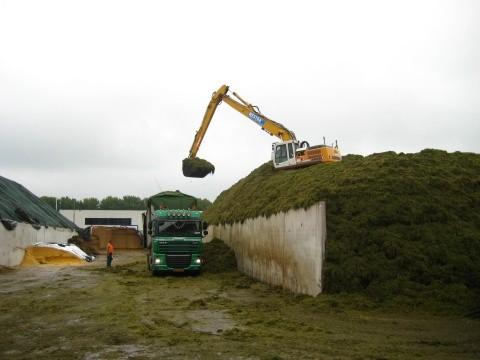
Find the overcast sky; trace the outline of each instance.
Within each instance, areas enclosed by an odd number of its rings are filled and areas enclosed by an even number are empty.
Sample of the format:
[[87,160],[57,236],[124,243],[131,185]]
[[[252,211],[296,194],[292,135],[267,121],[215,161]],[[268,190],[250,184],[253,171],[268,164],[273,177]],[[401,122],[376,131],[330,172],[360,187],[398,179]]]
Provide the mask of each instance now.
[[342,153],[368,154],[385,151],[416,152],[424,148],[480,152],[480,1],[384,1],[153,1],[38,1],[0,0],[0,175],[19,182],[38,195],[85,197],[130,194],[143,197],[165,190],[179,190],[212,200],[221,192],[270,158],[272,138],[251,121],[224,104],[220,105],[198,154],[216,165],[216,174],[202,179],[184,178],[181,171],[181,160],[186,157],[213,91],[224,83],[261,109],[264,114],[293,130],[299,139],[309,141],[311,145],[337,139]]

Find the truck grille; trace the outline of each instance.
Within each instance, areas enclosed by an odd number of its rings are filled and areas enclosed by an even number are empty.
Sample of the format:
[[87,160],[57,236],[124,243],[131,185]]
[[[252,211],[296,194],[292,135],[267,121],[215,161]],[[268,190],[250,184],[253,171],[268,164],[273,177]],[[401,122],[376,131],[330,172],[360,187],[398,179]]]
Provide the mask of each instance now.
[[185,268],[189,266],[191,262],[191,255],[177,254],[167,254],[166,258],[167,264],[168,267],[173,268],[179,269],[181,268]]
[[162,244],[158,244],[157,251],[157,252],[162,253],[181,252],[194,253],[199,251],[199,243],[197,242],[185,241],[169,241],[167,242]]

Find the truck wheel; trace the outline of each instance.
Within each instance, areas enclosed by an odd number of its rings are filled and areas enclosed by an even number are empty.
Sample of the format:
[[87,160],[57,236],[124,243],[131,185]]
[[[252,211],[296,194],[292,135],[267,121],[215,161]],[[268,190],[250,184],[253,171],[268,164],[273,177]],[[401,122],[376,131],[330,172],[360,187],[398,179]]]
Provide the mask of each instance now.
[[192,272],[191,270],[191,275],[195,277],[200,275],[202,270],[193,270]]

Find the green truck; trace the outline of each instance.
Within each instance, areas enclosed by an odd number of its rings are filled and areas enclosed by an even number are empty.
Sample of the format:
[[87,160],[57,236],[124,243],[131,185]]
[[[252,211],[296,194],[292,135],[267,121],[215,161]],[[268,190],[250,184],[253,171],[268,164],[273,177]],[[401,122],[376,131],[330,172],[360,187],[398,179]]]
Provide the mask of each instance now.
[[153,196],[148,199],[146,212],[143,219],[145,245],[148,249],[147,261],[149,270],[154,274],[170,272],[186,272],[197,274],[201,272],[203,247],[202,238],[209,233],[205,230],[207,226],[202,220],[202,211],[197,211],[197,198],[177,191],[166,191]]

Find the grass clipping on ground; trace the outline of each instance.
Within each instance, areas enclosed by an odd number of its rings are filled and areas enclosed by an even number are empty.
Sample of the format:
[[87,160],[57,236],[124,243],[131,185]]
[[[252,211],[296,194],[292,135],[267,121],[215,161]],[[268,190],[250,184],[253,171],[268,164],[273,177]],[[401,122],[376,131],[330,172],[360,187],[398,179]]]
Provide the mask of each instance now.
[[212,175],[215,170],[215,166],[206,160],[196,157],[194,158],[185,158],[182,162],[182,167],[183,175],[187,177],[193,177],[202,178],[211,173]]
[[210,224],[229,223],[263,215],[267,216],[294,208],[305,208],[321,200],[326,200],[327,228],[326,260],[324,271],[325,292],[362,292],[380,300],[398,298],[433,299],[468,306],[478,296],[480,284],[480,154],[426,150],[413,154],[387,152],[368,156],[348,155],[340,163],[315,165],[304,169],[275,171],[269,161],[219,195],[215,202],[203,215]]
[[235,255],[232,249],[227,246],[222,240],[214,239],[209,242],[204,244],[203,258],[204,260],[203,271],[211,273],[219,273],[231,271],[235,271],[237,269],[237,265]]

